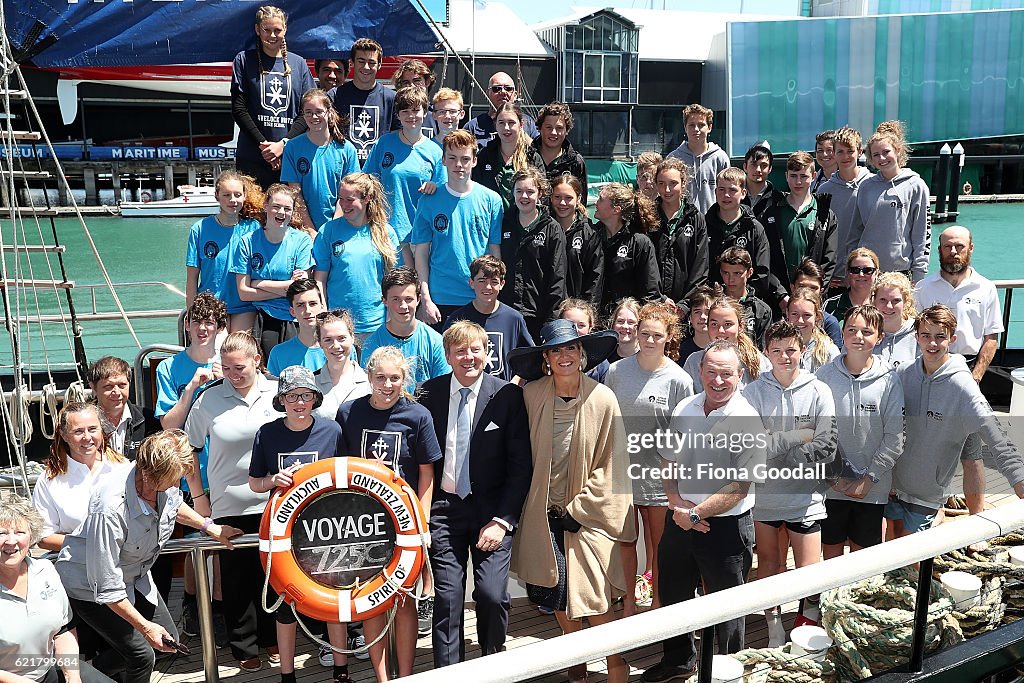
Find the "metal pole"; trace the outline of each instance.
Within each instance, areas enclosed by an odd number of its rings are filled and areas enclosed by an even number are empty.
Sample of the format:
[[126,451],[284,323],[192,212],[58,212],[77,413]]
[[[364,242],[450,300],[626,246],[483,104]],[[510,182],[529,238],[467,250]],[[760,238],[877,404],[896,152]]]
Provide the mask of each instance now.
[[715,648],[715,625],[703,627],[701,634],[701,654],[699,664],[698,683],[711,683],[713,672],[713,660]]
[[397,632],[396,619],[392,619],[392,613],[399,608],[397,602],[388,610],[386,623],[390,623],[386,641],[387,645],[386,659],[389,676],[392,680],[398,678],[399,674],[397,646]]
[[957,143],[952,151],[953,159],[951,174],[949,207],[947,214],[951,221],[955,221],[959,216],[958,205],[960,190],[960,180],[965,161],[965,150],[961,144]]
[[935,222],[940,223],[946,222],[946,206],[948,189],[947,184],[948,171],[951,149],[948,143],[944,143],[940,150],[933,185],[936,197],[935,212]]
[[925,652],[925,643],[927,628],[927,616],[929,603],[933,564],[933,558],[926,558],[920,562],[919,575],[915,607],[912,647],[908,668],[910,672],[919,673],[923,672],[923,664]]
[[219,683],[219,673],[212,615],[212,602],[206,560],[206,553],[203,547],[195,547],[191,553],[195,573],[196,589],[196,601],[198,609],[200,633],[203,653],[203,660],[205,679],[208,683]]

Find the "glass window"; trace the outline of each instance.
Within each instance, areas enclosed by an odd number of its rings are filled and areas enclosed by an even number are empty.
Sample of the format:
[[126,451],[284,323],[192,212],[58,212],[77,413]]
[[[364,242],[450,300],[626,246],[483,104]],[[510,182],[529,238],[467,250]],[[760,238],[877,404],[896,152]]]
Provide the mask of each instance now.
[[603,67],[604,77],[603,84],[607,87],[619,87],[621,76],[621,57],[618,55],[604,55],[604,62]]
[[602,55],[596,54],[587,54],[584,58],[584,73],[583,84],[588,87],[600,86],[602,82],[602,73],[603,69],[602,60]]

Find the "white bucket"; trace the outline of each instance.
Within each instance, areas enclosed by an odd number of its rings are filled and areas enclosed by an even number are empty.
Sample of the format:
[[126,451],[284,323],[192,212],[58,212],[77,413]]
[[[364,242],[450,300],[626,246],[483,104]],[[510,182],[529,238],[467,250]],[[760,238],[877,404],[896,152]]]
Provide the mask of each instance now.
[[712,683],[733,683],[738,681],[742,681],[744,670],[743,664],[737,660],[725,655],[714,655],[712,663]]
[[806,625],[795,628],[790,634],[791,644],[790,651],[792,655],[806,658],[816,661],[823,661],[833,642],[824,629],[816,626]]
[[1010,548],[1008,552],[1010,563],[1014,565],[1020,566],[1024,565],[1024,546],[1015,546]]
[[965,611],[980,603],[980,593],[982,582],[980,578],[969,573],[958,571],[950,571],[943,574],[940,579],[943,586],[950,594],[959,610]]

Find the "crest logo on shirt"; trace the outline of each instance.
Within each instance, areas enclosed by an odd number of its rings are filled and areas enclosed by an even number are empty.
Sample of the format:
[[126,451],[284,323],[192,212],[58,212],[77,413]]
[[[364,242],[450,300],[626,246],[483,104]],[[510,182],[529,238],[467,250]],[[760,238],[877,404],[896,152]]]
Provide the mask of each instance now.
[[973,297],[967,296],[962,299],[964,304],[973,305],[977,305],[982,303],[981,299]]
[[546,236],[542,231],[533,237],[533,246],[540,248],[544,247],[546,242]]
[[261,269],[265,264],[265,257],[261,253],[257,252],[252,254],[249,260],[249,265],[252,270],[257,271]]
[[308,174],[311,168],[311,163],[309,159],[305,157],[300,157],[296,162],[296,168],[299,174],[303,175]]
[[648,402],[653,405],[668,406],[668,397],[651,395],[648,398]]
[[511,239],[511,233],[510,231],[506,231],[502,233],[503,240],[507,240]]
[[578,235],[573,238],[571,246],[572,250],[577,251],[581,251],[583,244],[583,235]]
[[890,207],[896,209],[902,209],[905,207],[905,203],[899,198],[896,198],[890,201]]
[[379,137],[381,132],[380,120],[381,116],[380,107],[373,105],[349,105],[349,139],[357,149],[357,155],[360,160],[365,160],[372,145]]
[[876,403],[862,403],[858,406],[861,412],[870,414],[878,412],[878,407]]
[[694,233],[694,229],[691,224],[687,224],[683,229],[682,233],[684,237],[688,238],[692,237]]
[[434,217],[433,224],[434,229],[438,232],[444,233],[448,230],[449,224],[449,220],[447,216],[443,214],[439,214]]
[[752,319],[748,319],[746,322],[746,327],[748,332],[753,332],[755,327],[755,321]]
[[178,394],[179,398],[184,392],[187,387],[187,384],[181,384],[176,387],[177,396]]
[[399,472],[398,460],[401,450],[401,443],[402,433],[396,432],[365,429],[362,431],[361,450],[364,458],[381,462],[396,472]]
[[937,421],[944,421],[944,414],[938,411],[928,410],[926,413],[927,417],[933,419]]
[[771,216],[767,217],[766,222],[768,224],[774,224],[776,220],[774,216]]
[[279,72],[269,72],[261,75],[261,101],[262,107],[274,116],[279,116],[287,109],[291,91],[291,79]]
[[393,165],[395,160],[393,153],[389,152],[385,152],[382,159],[381,163],[381,167],[385,169],[389,168]]
[[220,249],[219,245],[214,241],[211,240],[205,243],[203,247],[203,254],[206,259],[215,259],[219,253]]
[[746,248],[748,244],[748,238],[741,236],[736,239],[735,243],[737,247],[742,248]]
[[345,251],[346,247],[344,241],[338,240],[331,245],[331,252],[334,257],[340,257]]
[[618,249],[616,253],[616,257],[623,259],[628,257],[628,245],[621,245]]
[[503,332],[494,332],[488,331],[487,360],[485,371],[493,375],[498,375],[502,374],[504,369],[503,347]]
[[484,170],[487,171],[491,171],[494,169],[493,168],[492,164],[488,163],[489,164],[485,164]]

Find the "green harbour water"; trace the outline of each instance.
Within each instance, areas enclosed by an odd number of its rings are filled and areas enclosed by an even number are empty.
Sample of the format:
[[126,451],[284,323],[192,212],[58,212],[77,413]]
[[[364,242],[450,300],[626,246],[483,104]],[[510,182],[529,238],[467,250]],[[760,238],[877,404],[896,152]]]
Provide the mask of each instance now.
[[[185,278],[184,263],[185,243],[189,228],[197,219],[128,219],[117,217],[87,217],[86,222],[112,280],[118,282],[160,281],[184,291]],[[975,236],[974,266],[989,279],[1024,279],[1024,204],[968,204],[961,206],[960,223],[970,228]],[[64,258],[69,278],[79,286],[71,292],[79,313],[91,311],[91,297],[80,285],[102,283],[101,274],[77,219],[57,219],[57,229],[60,240],[66,247]],[[137,349],[123,321],[83,321],[85,347],[90,361],[110,353],[132,361]],[[22,347],[34,364],[64,362],[71,360],[66,332],[61,324],[45,324],[46,340],[45,349],[40,338],[39,325],[21,326]],[[170,309],[183,307],[183,298],[167,290],[152,288],[124,289],[121,298],[126,310]],[[133,326],[142,344],[177,343],[176,323],[173,319],[133,321]],[[57,313],[52,289],[22,290],[20,305],[23,313],[35,314],[37,294],[39,310],[44,313]],[[21,278],[50,279],[46,256],[20,256]],[[1023,292],[1014,308],[1010,331],[1010,345],[1024,347],[1024,296]],[[102,311],[115,309],[111,298],[105,291],[97,292],[97,308]],[[26,222],[22,243],[40,243],[35,225]],[[3,341],[0,350],[0,364],[9,365],[11,361],[10,343]],[[937,246],[938,234],[945,225],[935,225],[933,229],[933,243]],[[55,274],[59,272],[55,255],[48,255]],[[8,253],[7,268],[12,273],[16,263]],[[937,248],[932,248],[932,266],[937,267]],[[41,220],[44,235],[49,235],[49,223]],[[3,221],[0,225],[9,231],[10,221]],[[5,234],[2,241],[8,245],[12,239]]]

